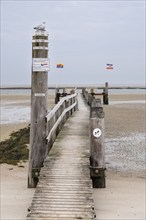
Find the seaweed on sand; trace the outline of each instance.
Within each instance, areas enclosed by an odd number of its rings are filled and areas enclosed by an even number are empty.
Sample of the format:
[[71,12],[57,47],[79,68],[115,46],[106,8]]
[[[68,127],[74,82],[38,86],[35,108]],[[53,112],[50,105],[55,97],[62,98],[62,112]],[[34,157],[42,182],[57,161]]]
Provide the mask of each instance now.
[[27,160],[28,158],[29,152],[27,144],[29,143],[29,137],[30,129],[30,125],[28,125],[28,126],[10,134],[10,138],[0,142],[0,163],[4,163],[16,165],[18,164],[18,162]]

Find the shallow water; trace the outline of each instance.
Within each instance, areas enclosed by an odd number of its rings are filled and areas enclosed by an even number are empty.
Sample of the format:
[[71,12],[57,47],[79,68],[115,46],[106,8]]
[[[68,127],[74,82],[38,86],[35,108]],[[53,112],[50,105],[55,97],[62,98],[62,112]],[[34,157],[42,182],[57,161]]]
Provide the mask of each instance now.
[[2,106],[1,109],[1,119],[0,124],[16,124],[24,122],[29,122],[30,120],[30,107],[26,106],[16,105],[18,106],[10,105],[5,105],[7,106]]
[[115,101],[110,100],[109,103],[110,105],[123,104],[145,104],[146,102],[145,100],[132,100],[122,101],[116,100],[118,101],[113,100]]
[[[146,89],[110,89],[108,90],[109,94],[146,94]],[[3,94],[8,95],[15,94],[13,95],[18,95],[31,94],[31,89],[0,89],[0,93]],[[55,94],[55,89],[48,89],[48,94]],[[98,92],[103,92],[103,89],[96,89],[93,91]],[[80,89],[76,90],[80,93],[83,91]],[[60,89],[60,93],[61,92],[64,90]]]

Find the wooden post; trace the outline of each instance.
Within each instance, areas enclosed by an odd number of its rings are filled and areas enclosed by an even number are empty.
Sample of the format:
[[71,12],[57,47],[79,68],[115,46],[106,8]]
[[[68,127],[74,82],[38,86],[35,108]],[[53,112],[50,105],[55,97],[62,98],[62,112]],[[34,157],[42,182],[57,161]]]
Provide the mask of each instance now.
[[[74,94],[75,92],[75,90],[73,88],[70,92],[70,94]],[[70,105],[74,104],[73,103],[73,98],[71,98],[70,101]],[[70,112],[71,116],[73,114],[74,110],[75,109],[71,109]]]
[[104,92],[103,97],[103,104],[108,105],[109,104],[108,97],[108,82],[105,83],[105,88],[103,90],[103,94]]
[[56,105],[59,101],[60,96],[59,89],[60,88],[56,88],[55,93],[55,103]]
[[67,89],[63,88],[63,97],[67,96],[66,95],[66,90]]
[[[66,100],[65,103],[65,108],[68,108],[69,106],[69,100]],[[68,119],[70,115],[69,112],[69,110],[66,114],[66,121]]]
[[88,94],[88,103],[90,107],[93,99],[93,97],[89,92]]
[[[62,113],[66,108],[66,104],[65,101],[62,105]],[[62,126],[65,124],[66,120],[66,114],[65,114],[62,121]]]
[[44,31],[36,30],[36,31],[32,39],[32,69],[31,102],[31,117],[30,136],[30,140],[29,163],[28,186],[30,188],[36,187],[38,180],[38,178],[39,172],[43,164],[44,159],[46,155],[46,126],[45,117],[47,114],[48,109],[47,104],[48,79],[49,62],[48,59],[48,35],[46,31]]
[[101,105],[101,100],[97,99],[99,100],[93,100],[90,110],[90,146],[91,158],[90,156],[91,167],[90,172],[93,183],[93,187],[96,188],[105,188],[105,161],[104,142],[104,114],[103,109]]
[[72,89],[70,92],[70,94],[74,94],[75,93],[75,89]]
[[94,89],[90,89],[90,92],[93,97],[94,94]]
[[85,96],[85,88],[82,88],[82,94],[84,98]]
[[[78,101],[77,96],[76,94],[75,101],[77,103],[74,109],[75,109],[76,112],[78,109]],[[77,95],[77,90],[76,93]]]
[[85,97],[87,104],[88,102],[88,91],[86,89],[85,93]]

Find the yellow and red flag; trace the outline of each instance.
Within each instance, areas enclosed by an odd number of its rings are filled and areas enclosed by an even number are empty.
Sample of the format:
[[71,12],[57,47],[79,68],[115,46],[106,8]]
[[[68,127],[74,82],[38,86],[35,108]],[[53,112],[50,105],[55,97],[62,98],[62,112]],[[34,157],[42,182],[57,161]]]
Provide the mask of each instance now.
[[63,68],[64,66],[64,64],[57,64],[56,67],[59,68]]

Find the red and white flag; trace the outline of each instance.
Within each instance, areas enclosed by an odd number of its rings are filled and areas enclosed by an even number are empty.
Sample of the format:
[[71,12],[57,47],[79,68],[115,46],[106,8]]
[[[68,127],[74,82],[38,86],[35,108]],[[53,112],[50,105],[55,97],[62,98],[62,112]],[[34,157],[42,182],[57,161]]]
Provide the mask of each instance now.
[[113,69],[113,64],[106,64],[106,69],[110,70]]

